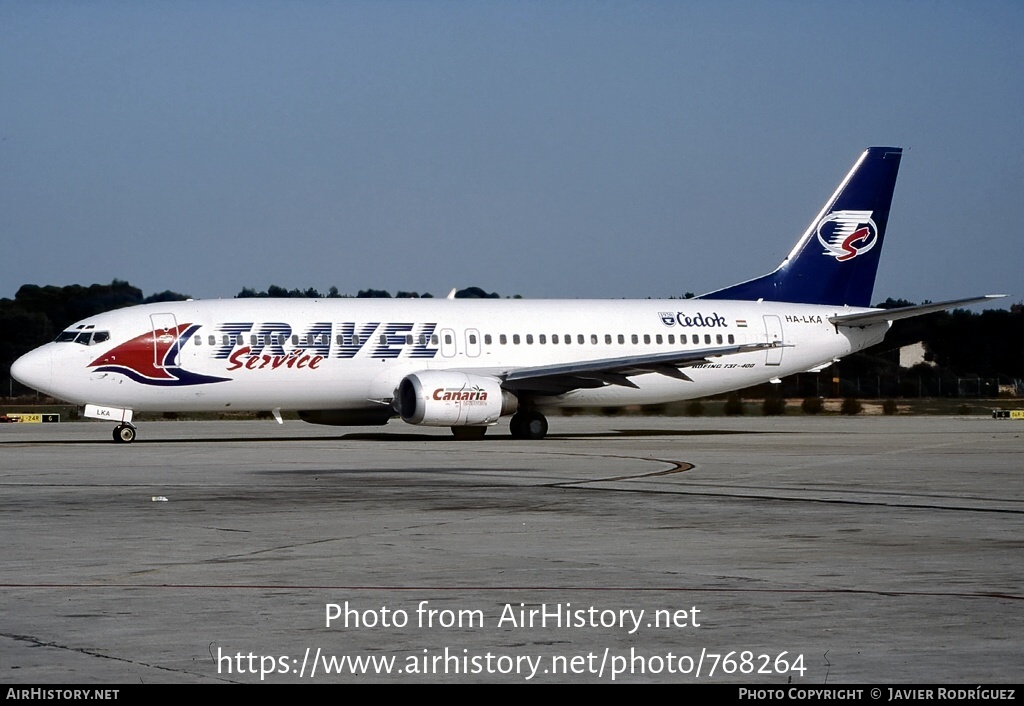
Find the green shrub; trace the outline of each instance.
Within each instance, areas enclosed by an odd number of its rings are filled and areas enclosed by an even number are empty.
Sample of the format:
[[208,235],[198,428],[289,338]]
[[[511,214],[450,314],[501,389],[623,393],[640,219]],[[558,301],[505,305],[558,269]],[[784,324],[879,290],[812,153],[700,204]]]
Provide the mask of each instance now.
[[811,415],[816,415],[821,413],[824,408],[823,400],[819,397],[809,397],[804,399],[801,405],[804,414]]
[[843,400],[841,408],[842,413],[846,415],[856,415],[862,412],[862,403],[856,398],[850,397]]
[[724,413],[728,416],[739,416],[744,414],[744,407],[742,399],[736,394],[730,394],[727,398],[724,407]]
[[896,401],[892,399],[886,399],[883,403],[882,408],[884,415],[894,415],[898,413],[898,406]]
[[698,400],[692,400],[687,404],[686,411],[686,415],[693,417],[703,416],[705,412],[705,407],[702,401]]
[[786,411],[786,401],[783,397],[769,396],[764,399],[762,406],[762,412],[764,416],[778,416],[785,415]]

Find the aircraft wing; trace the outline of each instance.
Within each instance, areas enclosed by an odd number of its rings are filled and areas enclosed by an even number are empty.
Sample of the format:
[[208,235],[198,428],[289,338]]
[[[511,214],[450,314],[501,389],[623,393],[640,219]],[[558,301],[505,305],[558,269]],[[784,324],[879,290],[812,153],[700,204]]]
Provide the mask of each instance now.
[[709,362],[710,358],[767,349],[783,345],[776,343],[755,343],[663,352],[652,354],[519,368],[497,372],[496,376],[502,381],[502,386],[515,393],[529,393],[545,395],[557,395],[576,389],[601,387],[607,385],[618,385],[637,388],[636,384],[630,380],[630,376],[648,373],[655,373],[686,381],[692,381],[680,368]]
[[1007,295],[988,295],[955,300],[882,310],[863,313],[842,314],[829,317],[829,321],[837,326],[854,327],[861,327],[914,317],[945,310],[1005,297]]

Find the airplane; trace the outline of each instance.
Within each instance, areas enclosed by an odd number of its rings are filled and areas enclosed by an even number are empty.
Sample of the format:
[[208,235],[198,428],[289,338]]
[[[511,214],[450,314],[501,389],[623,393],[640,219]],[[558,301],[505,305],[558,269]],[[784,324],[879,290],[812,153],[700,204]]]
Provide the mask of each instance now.
[[193,300],[142,305],[96,315],[72,325],[51,341],[16,360],[10,374],[26,386],[84,407],[84,416],[114,421],[113,440],[127,444],[137,437],[132,415],[139,412],[270,411],[280,424],[282,410],[294,410],[306,422],[336,425],[381,425],[396,417],[411,425],[450,426],[456,438],[476,439],[507,415],[512,438],[540,440],[548,433],[547,411],[554,408],[635,405],[685,400],[728,392],[803,372],[818,372],[844,356],[881,342],[893,321],[1004,296],[991,295],[885,310],[869,306],[903,149],[875,146],[865,150],[780,265],[765,275],[688,300],[574,300],[418,299],[269,299]]

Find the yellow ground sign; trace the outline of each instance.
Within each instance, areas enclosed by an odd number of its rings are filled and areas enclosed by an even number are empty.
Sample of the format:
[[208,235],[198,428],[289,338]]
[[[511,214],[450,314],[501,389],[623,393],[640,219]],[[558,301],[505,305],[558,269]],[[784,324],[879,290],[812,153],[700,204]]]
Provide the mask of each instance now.
[[20,413],[9,413],[0,415],[2,421],[21,423],[58,423],[60,420],[60,414]]

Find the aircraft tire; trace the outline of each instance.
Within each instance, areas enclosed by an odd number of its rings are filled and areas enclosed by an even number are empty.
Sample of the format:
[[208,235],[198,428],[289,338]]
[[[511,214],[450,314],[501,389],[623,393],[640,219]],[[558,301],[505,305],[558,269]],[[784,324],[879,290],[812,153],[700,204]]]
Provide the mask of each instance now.
[[548,423],[545,416],[538,412],[534,411],[529,414],[526,424],[526,438],[533,440],[540,440],[546,437],[548,429]]
[[117,426],[113,431],[113,440],[117,443],[131,443],[136,437],[136,430],[131,426],[122,424]]
[[524,413],[517,413],[512,416],[510,420],[509,427],[510,433],[513,439],[525,439],[526,435]]
[[540,440],[544,438],[548,430],[548,423],[544,415],[536,411],[522,412],[513,415],[510,421],[510,432],[513,438],[518,439]]

